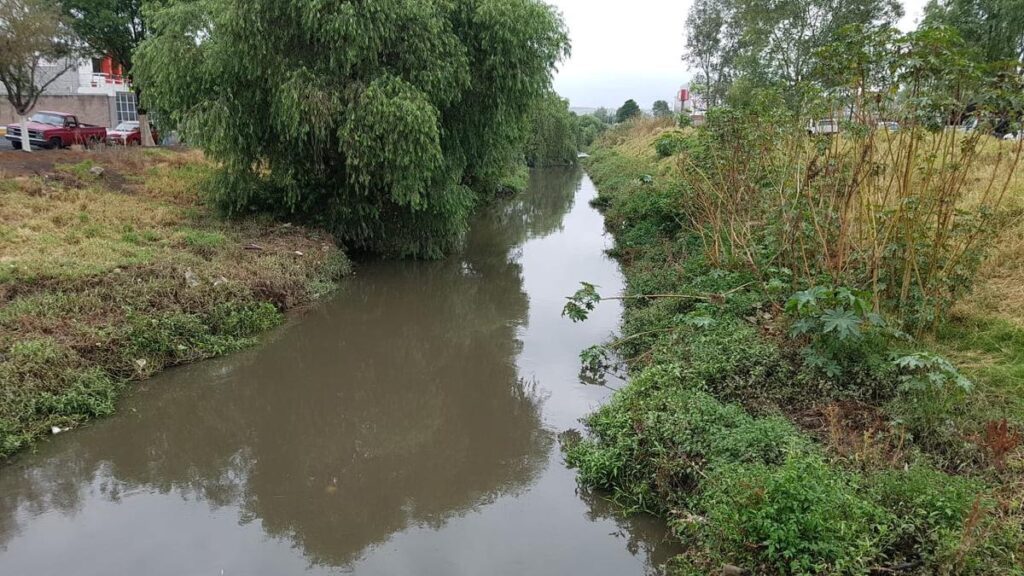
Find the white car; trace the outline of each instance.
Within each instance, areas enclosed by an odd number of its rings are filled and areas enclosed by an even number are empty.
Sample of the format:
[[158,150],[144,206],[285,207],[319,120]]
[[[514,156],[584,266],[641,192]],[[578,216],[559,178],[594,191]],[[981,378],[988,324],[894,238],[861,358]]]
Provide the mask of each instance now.
[[1017,141],[1024,140],[1024,131],[1020,131],[1015,134],[1013,133],[1009,133],[1003,136],[1003,140],[1012,141]]
[[836,119],[827,118],[815,121],[811,120],[808,124],[807,129],[808,134],[813,135],[828,135],[840,133],[840,122]]

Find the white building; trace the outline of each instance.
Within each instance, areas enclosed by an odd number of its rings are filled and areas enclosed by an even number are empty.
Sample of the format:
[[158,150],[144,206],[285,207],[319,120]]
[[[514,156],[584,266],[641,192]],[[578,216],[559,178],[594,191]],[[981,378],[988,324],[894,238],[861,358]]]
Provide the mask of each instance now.
[[[138,119],[136,99],[127,80],[109,58],[83,61],[67,70],[67,63],[42,63],[37,73],[37,84],[43,84],[58,74],[57,78],[47,86],[37,105],[35,110],[53,110],[76,114],[82,122],[112,127],[123,121],[134,121]],[[16,123],[17,117],[6,98],[0,98],[0,124]],[[0,84],[0,95],[7,94]]]

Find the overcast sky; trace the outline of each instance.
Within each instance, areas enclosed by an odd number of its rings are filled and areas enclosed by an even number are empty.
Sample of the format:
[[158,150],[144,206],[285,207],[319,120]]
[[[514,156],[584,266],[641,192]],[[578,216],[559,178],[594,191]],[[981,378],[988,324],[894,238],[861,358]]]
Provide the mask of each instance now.
[[[684,48],[684,22],[691,0],[545,0],[562,10],[572,41],[572,57],[563,63],[555,78],[555,89],[575,107],[606,107],[614,109],[630,98],[636,99],[642,108],[649,109],[656,99],[671,101],[677,90],[688,82],[690,75],[681,58]],[[926,0],[903,0],[906,14],[899,27],[907,31],[915,26]]]

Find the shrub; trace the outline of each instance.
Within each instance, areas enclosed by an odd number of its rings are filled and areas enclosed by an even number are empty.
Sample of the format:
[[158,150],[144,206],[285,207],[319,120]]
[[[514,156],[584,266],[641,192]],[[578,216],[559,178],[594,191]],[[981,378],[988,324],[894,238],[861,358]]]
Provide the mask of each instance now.
[[686,386],[678,366],[659,365],[637,374],[629,386],[615,395],[611,401],[585,420],[590,437],[565,444],[567,464],[578,469],[580,482],[587,486],[611,491],[617,501],[632,508],[663,512],[673,505],[684,505],[695,490],[708,469],[733,462],[780,463],[792,452],[806,449],[808,443],[782,418],[753,418],[736,405],[723,404],[699,389]]
[[659,135],[656,139],[654,145],[657,153],[659,157],[664,158],[678,154],[683,151],[693,149],[697,144],[696,139],[690,135],[678,130],[669,130]]
[[786,301],[785,311],[792,320],[789,335],[806,343],[803,352],[806,364],[834,380],[844,376],[844,381],[873,393],[880,392],[873,389],[878,381],[891,382],[892,377],[886,378],[884,371],[892,367],[886,363],[890,340],[902,335],[899,331],[891,329],[884,318],[873,310],[870,293],[842,287],[837,288],[818,286],[795,294]]
[[807,453],[791,456],[780,466],[774,467],[761,464],[731,464],[711,470],[699,502],[706,513],[707,529],[702,531],[706,544],[720,557],[742,565],[759,567],[755,573],[781,573],[797,575],[838,574],[864,574],[873,563],[887,534],[890,517],[885,510],[860,495],[857,482],[852,476],[832,468],[819,456]]
[[995,555],[1006,556],[1007,550],[1001,549],[997,540],[987,544],[973,535],[994,530],[993,503],[981,482],[967,478],[952,476],[918,464],[905,471],[889,471],[878,474],[872,481],[870,491],[874,500],[893,515],[893,530],[888,536],[887,555],[893,564],[919,560],[923,570],[933,574],[958,573],[985,573],[992,565],[987,562]]

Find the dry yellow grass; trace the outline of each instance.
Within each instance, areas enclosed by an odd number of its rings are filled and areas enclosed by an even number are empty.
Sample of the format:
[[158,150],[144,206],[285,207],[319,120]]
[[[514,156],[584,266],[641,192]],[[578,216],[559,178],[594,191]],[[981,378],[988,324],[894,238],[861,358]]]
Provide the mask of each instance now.
[[[994,242],[990,256],[979,271],[974,296],[958,304],[954,312],[961,316],[993,316],[1010,322],[1024,329],[1024,165],[1019,165],[1010,173],[1006,197],[1002,206],[1011,220],[1007,227]],[[986,145],[981,158],[983,161],[973,181],[979,185],[986,181],[995,167],[999,152],[1006,153],[1021,145],[1009,142],[993,142]]]
[[115,268],[151,262],[156,252],[171,249],[168,240],[184,220],[179,210],[137,197],[109,191],[95,184],[83,189],[45,187],[31,177],[16,180],[18,191],[0,195],[0,260],[3,264],[3,275],[30,278],[45,276],[66,277],[99,273]]

